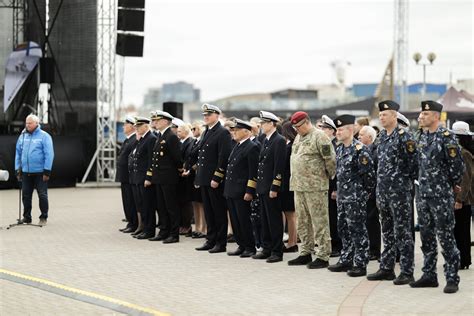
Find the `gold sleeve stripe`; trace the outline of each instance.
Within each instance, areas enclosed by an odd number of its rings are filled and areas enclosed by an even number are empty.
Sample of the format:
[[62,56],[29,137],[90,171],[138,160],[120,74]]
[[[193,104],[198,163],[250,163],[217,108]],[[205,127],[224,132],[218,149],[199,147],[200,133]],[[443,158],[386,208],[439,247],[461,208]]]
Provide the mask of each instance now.
[[273,180],[272,185],[279,186],[281,186],[281,181],[279,180]]
[[152,176],[154,174],[150,171],[147,171],[146,175],[148,176]]
[[224,174],[217,171],[215,171],[214,175],[221,178],[224,178]]
[[256,188],[257,184],[256,181],[252,180],[248,180],[247,185],[247,187]]

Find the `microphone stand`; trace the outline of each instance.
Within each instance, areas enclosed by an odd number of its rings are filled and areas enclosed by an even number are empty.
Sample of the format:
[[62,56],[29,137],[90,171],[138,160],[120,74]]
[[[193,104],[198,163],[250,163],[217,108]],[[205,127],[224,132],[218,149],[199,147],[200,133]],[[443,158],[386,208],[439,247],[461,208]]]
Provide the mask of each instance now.
[[28,223],[23,222],[21,215],[21,208],[22,190],[22,181],[20,180],[18,180],[19,184],[19,197],[18,216],[17,223],[11,224],[6,228],[7,230],[13,227],[20,226],[29,226],[42,227],[43,225]]

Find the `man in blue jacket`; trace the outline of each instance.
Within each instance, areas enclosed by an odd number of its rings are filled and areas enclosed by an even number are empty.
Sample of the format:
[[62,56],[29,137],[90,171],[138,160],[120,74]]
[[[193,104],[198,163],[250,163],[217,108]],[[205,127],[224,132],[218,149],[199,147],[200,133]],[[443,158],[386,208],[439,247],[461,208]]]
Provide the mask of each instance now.
[[32,195],[35,187],[37,191],[39,199],[39,205],[41,213],[39,225],[45,225],[48,217],[48,208],[47,183],[51,173],[54,154],[53,145],[51,136],[40,128],[39,119],[36,115],[29,114],[26,119],[25,128],[20,135],[16,145],[15,168],[18,180],[22,183],[22,191],[24,211],[22,223],[31,224]]

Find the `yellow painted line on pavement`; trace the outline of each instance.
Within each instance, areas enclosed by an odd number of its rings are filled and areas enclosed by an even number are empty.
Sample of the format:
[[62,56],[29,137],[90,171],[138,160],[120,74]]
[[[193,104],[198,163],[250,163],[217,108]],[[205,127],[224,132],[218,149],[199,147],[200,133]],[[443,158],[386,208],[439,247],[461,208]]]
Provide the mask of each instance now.
[[[169,314],[150,308],[144,307],[117,299],[91,292],[78,289],[50,281],[43,279],[30,276],[7,270],[0,268],[0,279],[4,279],[38,288],[50,292],[61,295],[81,301],[104,307],[128,314],[137,315],[145,315],[164,316]],[[68,295],[69,293],[73,295]]]

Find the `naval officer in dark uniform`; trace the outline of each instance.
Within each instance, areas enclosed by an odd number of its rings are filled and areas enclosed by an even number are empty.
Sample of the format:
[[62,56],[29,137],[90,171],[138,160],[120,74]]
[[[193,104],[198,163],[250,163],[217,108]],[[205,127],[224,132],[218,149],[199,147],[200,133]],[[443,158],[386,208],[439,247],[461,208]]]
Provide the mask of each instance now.
[[250,217],[251,213],[251,208],[250,203],[255,195],[255,191],[257,183],[257,168],[259,153],[259,146],[250,139],[252,126],[246,122],[236,118],[235,125],[231,128],[233,131],[233,138],[236,143],[229,157],[225,181],[224,195],[227,199],[231,222],[234,236],[238,245],[237,250],[227,253],[231,256],[250,257],[255,254],[255,243],[252,231],[252,226]]
[[[171,127],[173,116],[167,112],[161,111],[156,111],[154,118],[158,136],[157,140],[154,145],[150,168],[147,173],[147,177],[145,183],[146,188],[154,184],[157,207],[160,220],[160,230],[157,236],[149,239],[152,241],[163,241],[163,243],[174,243],[179,242],[179,234],[180,214],[177,201],[177,186],[179,179],[179,172],[182,167],[181,144],[176,134],[172,132]],[[150,216],[150,220],[148,221],[149,231],[155,231],[156,221],[155,211],[151,209]]]
[[282,182],[282,175],[284,174],[286,157],[286,142],[283,136],[278,133],[276,126],[279,121],[278,117],[272,113],[264,111],[260,111],[260,115],[262,131],[265,135],[259,157],[257,176],[257,192],[259,196],[261,214],[263,250],[251,257],[255,259],[265,259],[270,263],[282,261],[283,257],[283,233],[282,206],[280,194]]
[[137,211],[133,198],[132,187],[129,177],[128,162],[128,157],[133,149],[135,148],[137,142],[134,124],[135,124],[135,118],[127,115],[123,126],[126,137],[120,149],[117,159],[117,166],[116,181],[121,183],[121,190],[122,202],[126,220],[127,220],[127,226],[123,229],[119,230],[125,233],[132,233],[138,228]]
[[200,247],[195,249],[199,251],[208,251],[212,253],[226,252],[227,238],[227,208],[226,201],[223,195],[223,182],[229,156],[232,147],[232,139],[229,131],[220,124],[219,119],[221,111],[217,106],[205,103],[202,107],[204,120],[206,128],[196,151],[194,151],[187,163],[184,176],[188,175],[191,168],[195,163],[197,166],[195,181],[195,185],[200,187],[204,206],[205,217],[207,224],[207,241]]
[[148,220],[147,216],[153,204],[152,200],[153,196],[152,187],[144,187],[146,174],[150,167],[153,149],[156,139],[156,137],[150,129],[150,119],[142,117],[138,117],[135,124],[137,129],[138,141],[134,150],[130,153],[131,167],[130,179],[132,184],[133,195],[139,217],[139,226],[136,231],[132,235],[138,239],[147,239],[153,237],[154,233],[148,229]]

